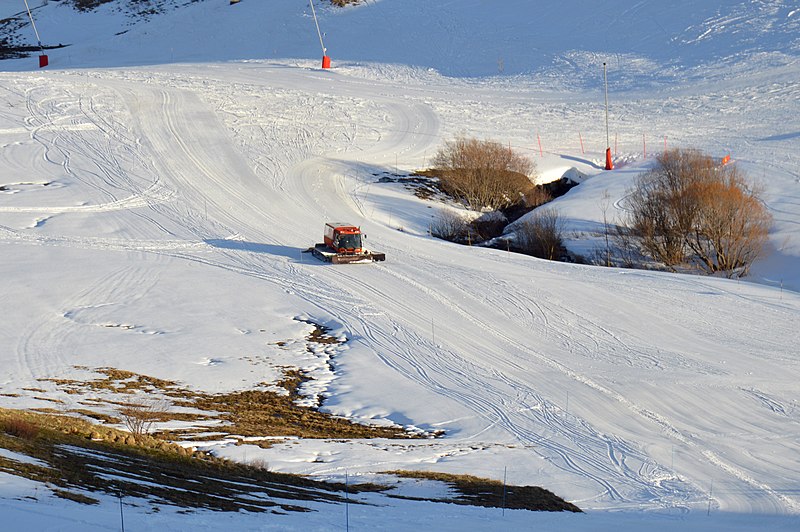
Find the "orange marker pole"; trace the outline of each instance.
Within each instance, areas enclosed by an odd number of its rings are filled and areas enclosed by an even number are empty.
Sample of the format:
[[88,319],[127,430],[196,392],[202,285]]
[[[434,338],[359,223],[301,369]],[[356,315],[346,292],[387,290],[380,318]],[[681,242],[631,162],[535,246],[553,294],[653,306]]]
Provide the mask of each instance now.
[[647,157],[646,140],[646,136],[644,132],[643,135],[643,150],[644,154],[643,155],[646,160]]

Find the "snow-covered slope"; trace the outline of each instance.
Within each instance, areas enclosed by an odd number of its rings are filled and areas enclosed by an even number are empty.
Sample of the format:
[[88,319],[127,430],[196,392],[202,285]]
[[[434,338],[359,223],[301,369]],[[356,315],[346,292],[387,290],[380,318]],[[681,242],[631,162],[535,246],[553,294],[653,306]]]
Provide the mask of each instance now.
[[[83,398],[62,391],[46,378],[87,378],[93,368],[110,366],[167,379],[209,392],[252,388],[277,376],[282,365],[304,366],[315,376],[327,411],[361,420],[446,431],[445,438],[421,441],[290,441],[265,449],[212,441],[210,451],[237,459],[263,458],[273,469],[341,479],[395,469],[424,469],[471,474],[545,487],[590,511],[588,516],[545,516],[515,512],[500,523],[494,514],[429,506],[357,512],[363,528],[512,529],[716,529],[797,528],[800,517],[800,421],[796,330],[800,313],[800,186],[797,9],[792,2],[606,2],[571,1],[552,8],[525,2],[380,0],[341,10],[316,4],[334,69],[318,70],[321,51],[308,4],[285,0],[207,1],[179,5],[145,21],[133,19],[114,1],[89,14],[76,14],[62,2],[31,2],[44,43],[72,44],[49,52],[51,68],[35,72],[35,58],[0,62],[0,136],[4,165],[0,181],[0,274],[5,288],[0,303],[1,406],[79,408]],[[494,250],[462,247],[432,239],[425,233],[438,206],[378,177],[424,167],[441,142],[461,133],[505,141],[535,159],[542,174],[558,176],[574,167],[592,177],[554,204],[567,219],[576,246],[599,232],[606,190],[611,218],[621,215],[619,199],[650,157],[668,144],[728,153],[762,186],[776,221],[769,253],[744,281],[552,263]],[[359,222],[388,260],[382,264],[329,267],[302,254],[332,218]],[[67,502],[23,502],[33,487],[2,476],[3,505],[18,522],[70,530],[105,522],[116,501],[105,501],[91,519],[74,520]],[[347,339],[332,362],[278,343],[303,337],[310,327],[294,317],[309,318]],[[603,61],[609,64],[612,127],[619,170],[602,173],[597,165],[605,145],[601,87]],[[340,509],[320,508],[318,517],[275,517],[278,529],[336,528]],[[189,521],[192,527],[254,529],[264,524],[198,512]],[[139,512],[140,521],[181,529],[188,522]],[[4,2],[0,17],[21,11]]]
[[[527,0],[505,0],[501,5],[483,0],[431,2],[424,0],[368,0],[345,9],[333,8],[326,2],[316,2],[324,43],[334,61],[388,63],[434,69],[448,76],[512,75],[542,71],[555,78],[571,77],[573,82],[586,83],[587,71],[595,71],[598,61],[606,60],[625,76],[626,83],[643,82],[643,78],[668,79],[697,68],[702,77],[716,64],[746,63],[757,57],[795,55],[800,51],[800,13],[795,2],[780,0],[765,2],[737,0],[722,3],[681,0],[675,2],[607,0],[599,4],[590,0],[570,0],[559,4],[531,6]],[[114,66],[165,62],[289,58],[318,59],[322,53],[308,2],[245,0],[232,6],[223,0],[161,0],[144,3],[109,2],[90,12],[77,12],[69,2],[44,2],[33,0],[31,4],[44,45],[69,44],[70,48],[53,58],[63,66]],[[8,1],[1,8],[3,17],[23,13],[23,2]],[[37,44],[30,26],[18,34],[30,44]]]

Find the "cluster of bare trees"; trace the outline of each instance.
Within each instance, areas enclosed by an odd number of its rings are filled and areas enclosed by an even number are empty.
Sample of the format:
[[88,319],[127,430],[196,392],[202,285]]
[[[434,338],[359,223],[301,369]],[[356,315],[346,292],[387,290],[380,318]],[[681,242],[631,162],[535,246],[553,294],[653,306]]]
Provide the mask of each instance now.
[[709,156],[696,150],[678,150],[668,151],[658,157],[654,168],[640,177],[627,197],[626,205],[630,215],[626,228],[635,236],[646,255],[674,270],[680,265],[690,264],[709,274],[724,272],[729,276],[746,275],[752,263],[760,254],[766,241],[772,218],[760,198],[760,191],[749,185],[745,176],[735,165],[722,165]]
[[[510,207],[532,209],[552,199],[548,191],[535,185],[530,177],[535,171],[535,163],[498,142],[461,137],[445,143],[433,159],[434,170],[439,177],[442,191],[465,203],[469,209],[477,211],[487,209],[499,211]],[[535,213],[520,225],[517,235],[517,250],[539,257],[554,260],[560,257],[563,251],[562,240],[562,224],[557,212],[550,208]],[[482,241],[492,237],[497,224],[480,218],[471,221],[451,211],[443,211],[431,226],[431,234],[451,241],[471,243],[475,240]]]
[[519,202],[535,188],[529,176],[535,169],[534,163],[529,159],[513,151],[508,147],[494,141],[484,141],[462,137],[445,143],[433,158],[433,165],[439,176],[443,191],[455,198],[464,202],[470,209],[479,210],[486,208],[497,210]]
[[[752,263],[762,252],[773,219],[761,200],[760,190],[750,185],[746,176],[734,165],[725,165],[698,150],[678,149],[661,154],[652,169],[639,177],[626,197],[626,209],[629,215],[614,234],[621,261],[635,267],[633,249],[674,271],[688,265],[710,274],[722,272],[729,276],[746,275]],[[536,187],[528,176],[536,169],[533,162],[499,143],[461,137],[445,143],[432,160],[443,191],[463,202],[472,210],[492,209],[501,210],[513,205],[536,206]],[[540,209],[518,226],[517,246],[522,252],[556,261],[562,254],[562,223],[555,210]],[[470,222],[453,213],[442,215],[431,230],[432,234],[452,241],[471,240],[470,236],[479,234]],[[612,265],[609,227],[606,219],[606,253],[602,263]],[[608,206],[605,198],[604,217]]]

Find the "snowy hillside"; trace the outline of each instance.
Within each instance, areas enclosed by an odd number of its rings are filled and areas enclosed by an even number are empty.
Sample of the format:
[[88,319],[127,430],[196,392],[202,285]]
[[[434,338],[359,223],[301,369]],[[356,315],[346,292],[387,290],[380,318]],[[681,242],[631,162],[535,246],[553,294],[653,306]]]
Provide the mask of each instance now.
[[[445,434],[435,439],[281,439],[268,448],[226,437],[194,445],[220,456],[321,479],[372,481],[378,473],[401,469],[466,474],[545,488],[586,510],[585,514],[549,514],[364,497],[373,504],[348,509],[353,529],[522,530],[534,529],[795,530],[800,526],[800,361],[797,350],[800,315],[800,84],[800,8],[792,1],[755,2],[575,0],[547,6],[521,0],[487,1],[370,0],[344,9],[314,3],[333,69],[319,69],[322,51],[308,3],[290,0],[153,1],[154,12],[142,16],[129,2],[111,2],[81,13],[65,2],[29,0],[44,45],[51,65],[38,70],[36,56],[0,61],[2,172],[0,176],[0,312],[1,408],[76,410],[92,407],[111,416],[123,394],[110,390],[73,393],[58,382],[88,381],[108,367],[175,382],[197,392],[218,393],[273,388],[287,367],[305,370],[307,401],[322,400],[321,410],[359,422]],[[570,247],[589,253],[603,225],[605,195],[611,220],[622,216],[621,201],[633,181],[665,147],[693,147],[732,158],[763,190],[775,222],[767,252],[743,281],[549,262],[497,250],[459,246],[429,237],[427,229],[441,206],[383,178],[425,168],[440,144],[460,134],[499,140],[535,159],[540,177],[554,179],[577,170],[590,177],[552,204],[566,220]],[[92,507],[46,495],[44,487],[0,472],[0,512],[17,528],[64,530],[116,529],[120,501],[109,495]],[[342,505],[317,503],[310,514],[271,515],[267,523],[254,514],[195,511],[186,515],[136,498],[125,510],[135,529],[344,529]],[[388,260],[370,265],[328,266],[301,252],[321,239],[323,224],[332,219],[358,223]],[[606,143],[602,87],[602,63],[609,64],[610,124],[617,171],[600,170]],[[315,350],[305,343],[314,323],[326,327],[339,343]],[[16,46],[37,44],[31,27],[18,23],[11,37]],[[0,4],[0,17],[26,16],[23,1]]]

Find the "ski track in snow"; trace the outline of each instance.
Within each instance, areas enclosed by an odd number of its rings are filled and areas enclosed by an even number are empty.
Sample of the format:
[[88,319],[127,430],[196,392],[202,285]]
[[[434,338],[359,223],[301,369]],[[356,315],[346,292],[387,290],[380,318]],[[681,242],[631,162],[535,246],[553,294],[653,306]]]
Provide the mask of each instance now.
[[[459,252],[430,253],[430,245],[413,251],[388,227],[376,227],[391,262],[363,268],[327,268],[301,262],[302,243],[317,233],[324,218],[366,217],[373,198],[362,180],[363,196],[353,192],[353,182],[363,179],[358,165],[390,169],[397,159],[413,159],[434,151],[443,127],[434,109],[454,114],[458,106],[441,101],[430,104],[400,100],[380,83],[343,80],[335,98],[325,95],[330,77],[290,69],[268,83],[277,91],[269,96],[258,95],[259,82],[245,70],[229,82],[249,97],[239,104],[199,81],[177,77],[178,84],[166,83],[168,75],[136,72],[93,72],[90,78],[74,75],[53,76],[55,87],[39,85],[25,92],[27,132],[43,147],[45,162],[62,167],[65,179],[81,183],[98,201],[78,206],[0,206],[0,214],[134,213],[120,238],[51,234],[1,225],[0,240],[6,243],[142,253],[205,265],[268,282],[338,324],[400,377],[462,405],[480,419],[481,432],[454,436],[469,442],[488,430],[508,434],[528,452],[597,487],[597,505],[621,503],[689,508],[706,500],[704,478],[692,478],[691,470],[671,471],[654,459],[640,442],[613,434],[582,417],[578,406],[571,412],[557,405],[553,386],[538,381],[539,371],[605,406],[616,403],[626,410],[634,425],[659,433],[705,459],[720,474],[745,487],[727,495],[727,507],[771,512],[798,511],[798,503],[703,444],[678,421],[637,403],[572,363],[579,360],[659,371],[678,369],[711,375],[717,366],[697,361],[667,356],[655,347],[593,318],[591,313],[567,306],[557,287],[527,285],[513,274],[526,272],[518,260],[509,260],[507,276],[451,264]],[[124,267],[96,280],[91,287],[67,299],[63,313],[45,317],[20,333],[15,371],[35,380],[75,362],[65,354],[74,350],[87,327],[107,327],[102,307],[145,297],[148,290],[148,265]],[[263,117],[248,113],[246,105],[276,106],[307,97],[290,136],[268,111]],[[343,111],[322,133],[306,124],[321,121],[313,107]],[[756,390],[746,391],[773,412],[786,414],[775,400]],[[283,215],[293,203],[303,205],[304,217],[288,225]],[[507,259],[501,252],[487,252],[479,260],[495,265]],[[792,312],[775,303],[773,309],[780,324],[791,318]],[[428,333],[430,315],[442,324],[436,341]],[[704,288],[704,280],[680,278],[691,290]],[[679,304],[681,295],[663,294],[661,301]],[[748,296],[729,291],[723,296],[748,302]],[[592,274],[573,271],[582,282],[593,282]],[[536,329],[541,347],[531,343],[528,331]],[[129,114],[119,117],[115,108],[122,101]],[[300,79],[309,86],[309,93],[295,89]],[[445,330],[454,323],[464,332]],[[142,238],[155,232],[166,238]],[[559,361],[547,348],[566,358]],[[480,357],[463,354],[480,350]]]

